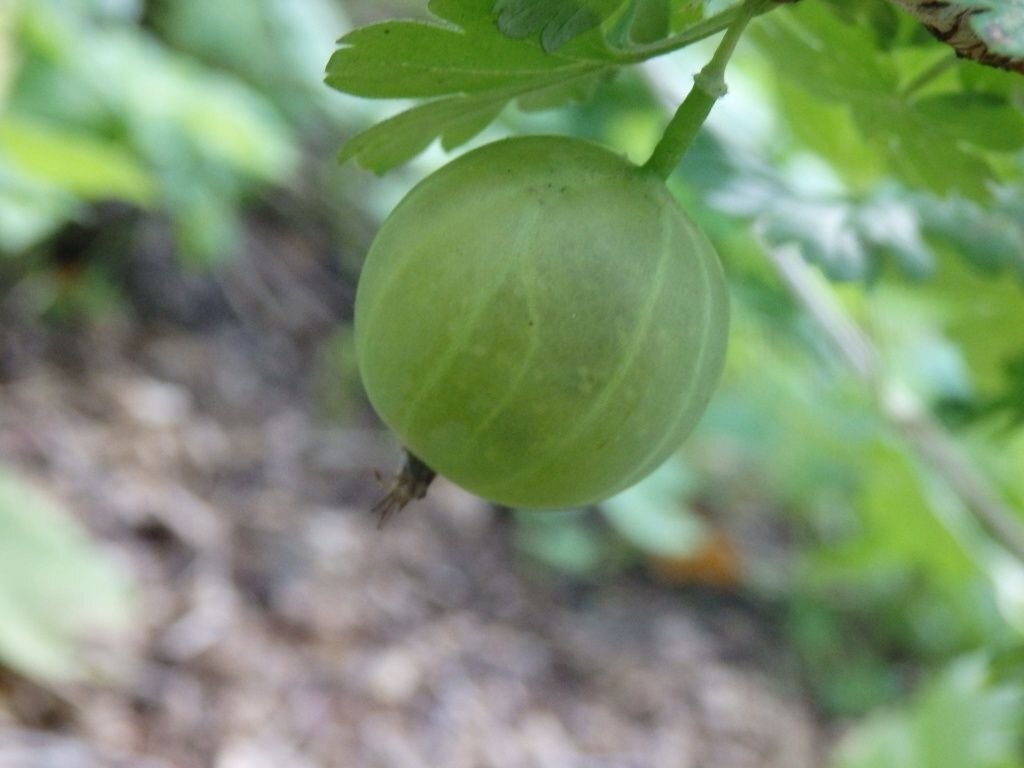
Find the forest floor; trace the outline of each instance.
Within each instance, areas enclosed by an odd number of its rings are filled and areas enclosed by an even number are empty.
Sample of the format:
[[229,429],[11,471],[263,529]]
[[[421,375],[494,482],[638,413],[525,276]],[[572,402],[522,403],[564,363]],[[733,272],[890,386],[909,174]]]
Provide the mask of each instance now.
[[509,518],[441,481],[427,499],[379,528],[368,510],[379,490],[371,468],[393,469],[398,453],[367,412],[342,424],[324,417],[305,353],[290,358],[239,321],[229,320],[194,329],[165,321],[106,321],[61,331],[5,327],[0,339],[0,462],[14,466],[70,507],[137,583],[137,627],[120,645],[103,681],[68,688],[48,689],[6,672],[0,679],[0,767],[5,768],[307,768],[818,768],[830,741],[801,688],[799,666],[772,622],[740,595],[660,585],[638,572],[587,585],[545,572],[515,550]]

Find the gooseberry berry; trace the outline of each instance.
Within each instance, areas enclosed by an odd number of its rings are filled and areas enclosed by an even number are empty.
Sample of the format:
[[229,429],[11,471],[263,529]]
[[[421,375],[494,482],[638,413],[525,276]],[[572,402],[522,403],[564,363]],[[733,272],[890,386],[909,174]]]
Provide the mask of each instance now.
[[356,353],[368,397],[382,419],[425,465],[478,495],[502,505],[529,508],[559,508],[593,503],[639,481],[677,450],[706,407],[722,369],[728,330],[728,300],[721,265],[710,242],[672,197],[661,178],[596,145],[577,139],[543,136],[501,140],[463,155],[418,184],[386,219],[370,249],[358,286],[355,311]]

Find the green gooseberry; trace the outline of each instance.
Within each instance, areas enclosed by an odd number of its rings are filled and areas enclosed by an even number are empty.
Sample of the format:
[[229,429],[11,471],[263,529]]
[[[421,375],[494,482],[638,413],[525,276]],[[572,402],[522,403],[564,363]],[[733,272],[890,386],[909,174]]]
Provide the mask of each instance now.
[[641,480],[678,449],[704,411],[721,374],[728,336],[729,302],[721,265],[710,241],[678,205],[661,178],[596,145],[578,139],[544,136],[502,140],[462,155],[418,184],[384,222],[368,254],[358,287],[355,311],[356,354],[368,397],[383,421],[397,434],[417,462],[494,503],[521,508],[564,508],[597,502]]

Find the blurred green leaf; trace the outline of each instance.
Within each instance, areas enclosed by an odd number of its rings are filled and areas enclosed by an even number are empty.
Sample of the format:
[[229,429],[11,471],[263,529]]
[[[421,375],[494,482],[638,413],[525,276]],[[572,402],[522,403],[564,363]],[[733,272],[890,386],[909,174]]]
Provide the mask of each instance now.
[[977,574],[977,570],[954,535],[937,519],[923,493],[914,459],[898,444],[880,440],[865,454],[861,479],[862,487],[858,495],[859,531],[817,554],[817,575],[833,577],[859,573],[868,578],[895,578],[901,573],[921,574],[936,590],[959,589]]
[[926,97],[915,102],[914,109],[927,122],[940,128],[952,136],[983,148],[1001,151],[1012,151],[1024,147],[1024,112],[1010,104],[1006,100],[987,93],[944,93]]
[[0,638],[0,661],[28,675],[48,680],[68,679],[84,673],[78,642],[98,632],[116,631],[126,626],[130,615],[130,604],[127,584],[94,547],[86,536],[58,506],[22,479],[7,470],[0,470]]
[[[300,154],[291,129],[263,96],[238,80],[175,53],[136,26],[130,17],[114,15],[100,23],[83,8],[50,0],[25,5],[17,35],[23,60],[0,132],[1,161],[24,176],[71,192],[72,203],[109,197],[164,208],[177,223],[183,250],[196,261],[214,262],[231,251],[235,244],[232,233],[243,199],[257,186],[285,182],[295,169]],[[7,218],[35,222],[22,195],[15,204],[7,203]],[[28,247],[32,229],[42,236],[53,228],[39,220],[34,226],[21,226],[20,248]],[[206,201],[208,212],[198,210],[197,201]]]
[[16,64],[16,53],[13,39],[15,5],[9,1],[0,5],[0,110],[4,105],[11,80],[14,76]]
[[151,13],[153,23],[175,48],[189,52],[206,63],[239,74],[297,122],[307,126],[326,115],[345,119],[337,101],[323,85],[323,64],[334,50],[338,34],[349,26],[343,8],[331,0],[222,0],[212,3],[207,0],[176,0],[157,4]]
[[993,684],[986,661],[979,658],[966,658],[952,665],[923,689],[907,707],[878,713],[849,732],[839,745],[833,763],[834,768],[1019,768],[1022,764],[1020,746],[1024,733],[1024,690],[1019,685]]
[[740,168],[730,181],[711,195],[711,202],[722,211],[755,219],[766,242],[774,246],[796,243],[806,259],[820,266],[833,280],[864,280],[877,274],[882,260],[891,260],[909,276],[922,277],[933,269],[934,257],[922,235],[920,218],[916,209],[901,191],[878,187],[869,196],[857,198],[851,195],[831,176],[828,168],[808,157],[798,159],[783,173],[764,167]]
[[73,132],[40,122],[8,115],[0,118],[0,155],[23,173],[65,190],[86,200],[117,199],[143,206],[151,205],[156,195],[156,186],[153,179],[136,158],[121,145]]
[[6,164],[6,158],[0,157],[0,253],[15,254],[22,252],[50,235],[65,221],[73,216],[80,208],[80,203],[68,193],[31,177]]
[[[978,200],[989,199],[990,185],[1001,177],[983,150],[1006,150],[1020,147],[1024,126],[1019,112],[994,96],[985,94],[941,94],[914,101],[899,90],[903,79],[896,58],[879,47],[870,27],[843,20],[827,3],[802,3],[767,16],[751,29],[751,36],[778,74],[822,99],[847,107],[864,138],[870,142],[904,181],[945,195],[954,191]],[[792,122],[803,120],[801,113],[789,115]],[[963,110],[963,117],[952,112],[953,108]]]
[[995,274],[1008,268],[1024,280],[1024,207],[1016,202],[1015,197],[1019,192],[1007,188],[997,192],[996,200],[987,206],[956,196],[943,199],[919,196],[916,201],[925,233],[938,247],[953,251],[979,268]]
[[646,554],[662,557],[685,557],[697,551],[707,538],[706,526],[686,504],[693,482],[681,461],[671,459],[638,484],[602,502],[599,507],[609,524],[628,542]]
[[588,522],[586,513],[582,511],[546,512],[520,511],[516,512],[516,535],[517,545],[530,556],[549,567],[577,576],[592,576],[603,570],[607,570],[614,560],[608,540]]

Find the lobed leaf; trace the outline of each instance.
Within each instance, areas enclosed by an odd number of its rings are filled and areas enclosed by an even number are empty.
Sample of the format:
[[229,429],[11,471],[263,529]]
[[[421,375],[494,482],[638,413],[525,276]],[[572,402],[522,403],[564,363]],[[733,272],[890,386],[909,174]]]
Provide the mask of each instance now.
[[448,150],[472,138],[489,124],[505,106],[513,95],[503,91],[489,94],[454,96],[430,102],[413,108],[375,125],[345,143],[339,158],[342,163],[354,158],[362,167],[380,174],[404,163],[424,150],[439,136]]
[[497,33],[487,34],[475,30],[472,34],[439,25],[407,21],[396,21],[377,24],[356,30],[340,40],[342,46],[328,62],[326,81],[331,87],[356,96],[379,98],[416,98],[488,91],[513,85],[522,86],[548,80],[555,69],[567,78],[600,67],[602,62],[565,55],[548,55],[537,46],[504,37]]

